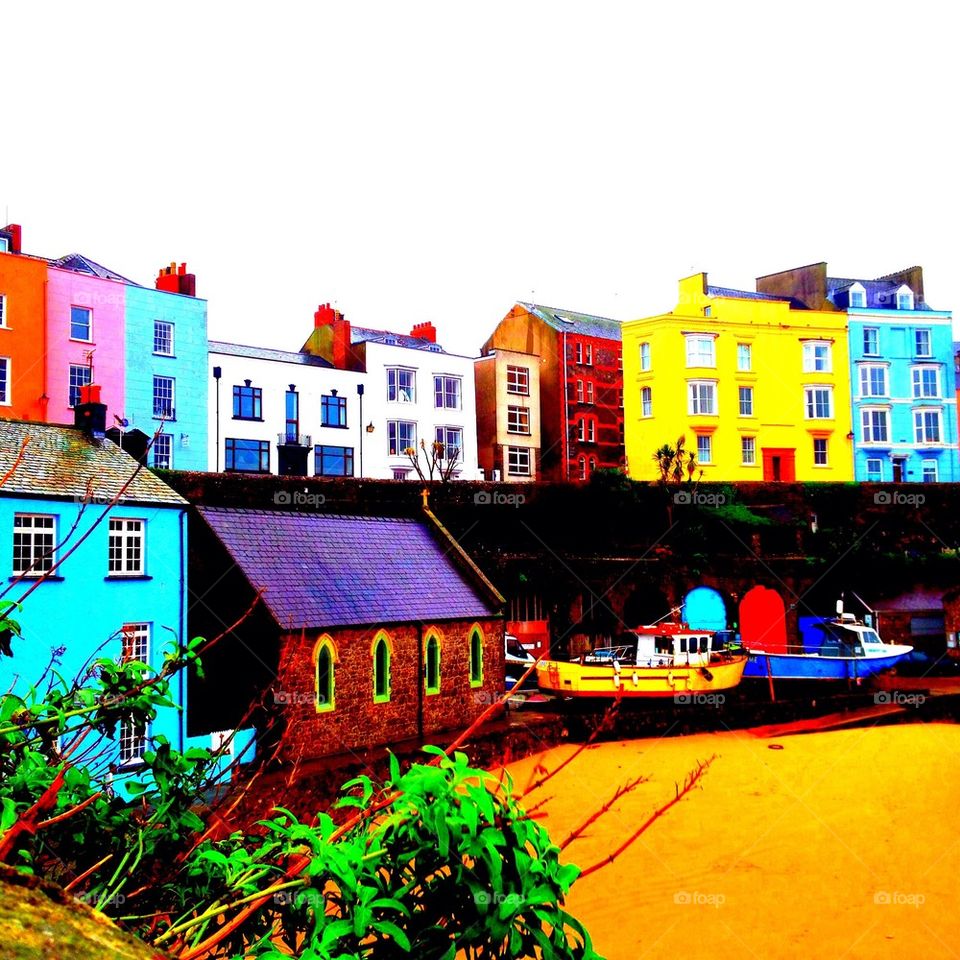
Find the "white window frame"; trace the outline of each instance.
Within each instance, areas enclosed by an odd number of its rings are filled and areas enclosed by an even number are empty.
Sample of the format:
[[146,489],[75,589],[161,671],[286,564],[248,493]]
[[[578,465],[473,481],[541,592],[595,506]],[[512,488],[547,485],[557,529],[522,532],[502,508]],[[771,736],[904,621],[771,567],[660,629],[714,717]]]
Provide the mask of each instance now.
[[153,446],[151,451],[153,459],[153,466],[157,469],[173,469],[173,435],[168,433],[161,432],[157,434],[153,442]]
[[592,406],[595,402],[595,389],[593,381],[586,381],[586,403]]
[[12,391],[11,387],[12,381],[12,358],[8,357],[0,357],[0,406],[7,406],[12,405]]
[[[697,434],[696,438],[697,460],[698,464],[703,464],[707,465],[712,464],[712,436],[709,434]],[[702,457],[701,448],[702,443],[706,450],[707,454],[706,458]]]
[[[459,426],[439,425],[435,427],[435,441],[443,445],[441,459],[448,461],[463,461],[463,427]],[[455,438],[455,442],[451,443],[451,438]],[[452,451],[454,455],[450,456]]]
[[[816,373],[832,373],[832,344],[825,340],[809,340],[803,342],[803,372]],[[823,357],[819,356],[817,352],[823,349]]]
[[[938,460],[930,458],[924,458],[921,463],[921,474],[922,482],[931,482],[935,483],[939,481]],[[929,471],[932,475],[930,479],[926,478]]]
[[[30,513],[15,513],[13,529],[14,543],[19,535],[21,539],[21,557],[17,558],[14,550],[12,574],[16,576],[23,576],[29,578],[40,577],[54,568],[57,561],[57,515]],[[44,557],[38,566],[36,562],[39,555],[49,551],[49,556]],[[22,556],[25,544],[28,548],[26,559]],[[42,526],[38,526],[36,521],[43,521]],[[24,559],[30,560],[24,565]]]
[[[930,444],[941,445],[943,441],[943,423],[942,410],[938,408],[918,408],[913,411],[915,443],[920,444]],[[931,439],[927,436],[928,432],[926,420],[927,416],[934,416],[936,420],[936,437]]]
[[[688,399],[688,416],[718,416],[718,385],[716,380],[687,380],[688,389],[687,393]],[[712,409],[708,411],[701,410],[702,400],[698,389],[708,387],[710,392],[710,405]]]
[[640,343],[639,349],[640,365],[641,372],[645,372],[651,370],[651,345],[649,341],[645,341]]
[[530,413],[530,408],[518,405],[507,405],[507,433],[529,436],[531,434]]
[[[833,387],[829,385],[816,384],[804,386],[804,412],[806,420],[834,420],[834,404]],[[827,397],[827,414],[823,416],[817,414],[817,393],[825,393]]]
[[[829,466],[829,447],[828,438],[824,437],[812,437],[813,453],[813,465],[821,467]],[[823,448],[823,462],[817,460],[819,453],[818,448],[818,444],[822,444]]]
[[740,341],[737,345],[737,370],[741,372],[750,372],[752,369],[752,344]]
[[[873,326],[865,326],[862,328],[863,342],[863,356],[868,357],[878,357],[881,355],[880,346],[880,328]],[[868,350],[868,334],[872,334],[873,344],[876,349]]]
[[[875,363],[859,365],[859,398],[873,398],[889,396],[888,369],[888,364]],[[871,373],[878,371],[882,374],[882,392],[877,392],[872,389]]]
[[[150,664],[150,623],[125,623],[121,629],[121,664],[135,660]],[[141,763],[146,750],[149,723],[145,725],[143,732],[139,733],[134,723],[129,719],[122,719],[118,729],[118,733],[121,767]]]
[[741,437],[741,461],[744,466],[756,466],[756,437],[748,436],[750,437]]
[[641,417],[648,418],[652,416],[652,387],[641,387]]
[[[738,415],[741,417],[754,417],[754,387],[745,385],[738,385]],[[747,403],[748,410],[744,411],[744,391],[746,391]]]
[[[70,304],[69,329],[69,339],[75,342],[92,343],[94,339],[93,336],[93,308],[79,304]],[[73,310],[79,310],[86,311],[87,315],[88,337],[77,337],[73,336]]]
[[[864,444],[890,444],[890,409],[882,407],[861,407],[861,426]],[[875,424],[873,420],[874,413],[882,416],[883,437],[874,436],[879,430],[879,424]]]
[[[687,368],[716,368],[716,336],[705,334],[685,334],[686,347],[685,351]],[[709,349],[703,349],[708,345]]]
[[[68,392],[67,397],[68,401],[68,405],[72,410],[80,401],[80,391],[82,387],[90,385],[92,381],[91,374],[91,367],[87,364],[68,364]],[[75,385],[71,382],[74,378],[74,373],[78,371],[85,371],[85,377],[79,377],[84,382],[77,384],[77,398],[74,404],[70,402],[70,394],[71,388]]]
[[508,476],[532,476],[531,450],[527,447],[523,447],[507,446],[506,450],[505,463],[506,472]]
[[[448,374],[434,374],[434,400],[436,409],[462,409],[462,377]],[[450,398],[448,387],[452,384],[454,385],[454,404],[447,402]]]
[[[866,309],[866,290],[862,284],[856,282],[851,285],[849,292],[849,307],[855,309]],[[857,303],[853,302],[855,298],[859,298],[861,302]]]
[[[911,381],[912,395],[914,399],[941,399],[941,385],[940,370],[938,365],[930,364],[923,365],[915,365],[911,367]],[[923,374],[932,372],[935,375],[935,393],[927,393],[923,392]]]
[[[154,418],[170,421],[176,419],[176,381],[174,377],[163,375],[154,375],[152,389],[153,413]],[[165,391],[158,391],[158,387],[169,382],[169,412],[164,413],[163,402],[167,399],[160,394]]]
[[[916,328],[914,331],[914,339],[915,355],[918,357],[932,357],[932,332],[931,328]],[[920,339],[922,334],[925,338],[926,344],[926,349],[921,352]]]
[[591,443],[596,443],[596,421],[591,417],[587,419],[587,433],[586,442]]
[[[175,324],[169,321],[154,319],[154,345],[153,354],[159,356],[175,356]],[[162,328],[166,328],[168,335],[166,339],[169,345],[169,349],[165,350],[158,350],[158,330]]]
[[8,329],[8,325],[6,320],[7,314],[7,295],[0,293],[0,329]]
[[575,343],[575,363],[582,365],[583,363],[583,344],[580,340]]
[[[109,522],[108,545],[108,576],[112,578],[133,577],[143,577],[146,571],[145,558],[146,548],[146,519],[131,517],[110,517]],[[129,556],[131,550],[137,551],[133,557]]]
[[593,345],[588,342],[585,346],[585,365],[589,366],[593,366]]
[[913,292],[908,285],[904,284],[896,291],[895,300],[897,310],[913,310],[915,301]]
[[404,450],[408,448],[400,446],[401,425],[411,426],[412,442],[410,445],[416,452],[417,448],[417,422],[405,420],[388,420],[387,425],[388,449],[388,456],[394,456],[399,457],[406,456]]
[[584,401],[584,382],[581,378],[576,381],[575,388],[576,402],[581,405]]
[[518,365],[508,364],[506,370],[506,385],[507,393],[512,395],[529,396],[530,392],[529,380],[530,378],[530,368]]
[[[406,367],[394,366],[386,368],[387,382],[387,401],[393,403],[416,403],[417,396],[416,377],[417,369]],[[400,379],[401,373],[410,375],[409,386],[401,386]]]
[[[867,458],[865,462],[866,482],[882,482],[883,474],[883,462],[882,458]],[[871,464],[876,464],[876,470],[871,470]],[[874,477],[870,476],[873,472],[877,475]]]

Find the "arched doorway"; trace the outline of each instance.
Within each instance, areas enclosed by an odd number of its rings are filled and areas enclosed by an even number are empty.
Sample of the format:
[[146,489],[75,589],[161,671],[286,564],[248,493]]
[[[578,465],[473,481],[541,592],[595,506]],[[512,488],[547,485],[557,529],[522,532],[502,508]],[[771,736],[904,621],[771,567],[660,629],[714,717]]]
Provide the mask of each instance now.
[[742,641],[745,647],[774,653],[787,653],[788,649],[784,603],[778,592],[772,589],[758,585],[747,592],[740,603],[740,621]]
[[698,586],[688,592],[683,602],[682,613],[682,619],[694,629],[716,631],[724,630],[728,627],[726,606],[723,596],[716,590],[708,586]]

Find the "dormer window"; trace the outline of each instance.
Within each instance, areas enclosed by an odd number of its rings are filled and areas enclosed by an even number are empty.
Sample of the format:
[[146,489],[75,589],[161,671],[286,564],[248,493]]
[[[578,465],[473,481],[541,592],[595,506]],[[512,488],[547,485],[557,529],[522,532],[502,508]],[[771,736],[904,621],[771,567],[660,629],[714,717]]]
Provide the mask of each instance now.
[[898,310],[914,310],[914,296],[912,291],[907,285],[903,285],[898,290],[896,296],[896,304]]
[[849,306],[852,308],[857,308],[861,309],[866,308],[866,289],[859,283],[854,283],[851,287],[849,293]]

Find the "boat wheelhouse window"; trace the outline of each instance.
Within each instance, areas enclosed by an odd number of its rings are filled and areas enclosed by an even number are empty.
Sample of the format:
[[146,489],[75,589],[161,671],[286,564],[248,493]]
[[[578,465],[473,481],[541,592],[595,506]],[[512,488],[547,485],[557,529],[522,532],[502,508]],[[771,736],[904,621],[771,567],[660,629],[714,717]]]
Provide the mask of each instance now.
[[687,637],[679,637],[679,652],[683,653],[687,652]]
[[861,635],[862,642],[869,643],[880,643],[882,642],[876,632],[872,630],[864,630]]

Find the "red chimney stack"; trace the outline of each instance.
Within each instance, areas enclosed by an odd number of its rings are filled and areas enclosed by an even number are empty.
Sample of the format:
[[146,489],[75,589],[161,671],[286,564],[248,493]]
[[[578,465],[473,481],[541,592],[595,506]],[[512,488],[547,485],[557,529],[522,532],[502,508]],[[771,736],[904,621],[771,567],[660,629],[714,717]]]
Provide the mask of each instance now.
[[22,238],[22,232],[21,225],[17,224],[9,224],[3,228],[1,232],[9,236],[9,253],[21,254],[22,248],[21,242]]
[[331,354],[330,359],[334,366],[340,369],[346,369],[351,345],[351,326],[342,313],[328,303],[319,305],[314,317],[315,329],[331,327]]
[[413,325],[410,336],[416,338],[426,340],[432,343],[436,343],[436,329],[432,322],[424,322]]
[[182,263],[178,266],[174,261],[169,266],[161,268],[155,283],[156,289],[194,297],[196,296],[196,281],[195,274],[187,273],[186,264]]

